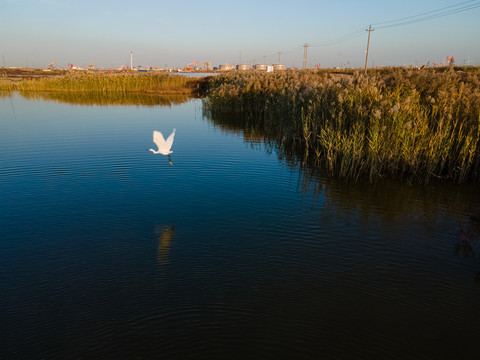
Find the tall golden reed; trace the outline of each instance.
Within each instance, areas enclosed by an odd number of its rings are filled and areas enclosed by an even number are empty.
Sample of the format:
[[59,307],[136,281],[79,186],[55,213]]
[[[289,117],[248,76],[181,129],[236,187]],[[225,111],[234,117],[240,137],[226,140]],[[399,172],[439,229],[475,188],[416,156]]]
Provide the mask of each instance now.
[[256,72],[227,74],[209,79],[209,90],[204,103],[205,111],[214,118],[220,118],[229,113],[240,115],[245,123],[258,128],[283,144],[302,141],[309,157],[313,157],[331,173],[341,177],[357,179],[364,176],[374,180],[387,176],[393,178],[412,178],[425,183],[434,178],[446,179],[461,182],[480,180],[480,72],[475,70],[447,68],[439,70],[431,69],[416,70],[399,68],[392,68],[377,72],[367,77],[360,73],[350,74],[338,74],[314,71],[289,71],[270,74]]
[[136,92],[159,93],[171,92],[182,93],[189,93],[196,85],[195,80],[184,76],[174,76],[166,74],[131,74],[127,73],[117,74],[78,74],[74,73],[65,76],[55,77],[45,77],[25,79],[15,85],[15,90],[22,91],[52,91],[75,92]]

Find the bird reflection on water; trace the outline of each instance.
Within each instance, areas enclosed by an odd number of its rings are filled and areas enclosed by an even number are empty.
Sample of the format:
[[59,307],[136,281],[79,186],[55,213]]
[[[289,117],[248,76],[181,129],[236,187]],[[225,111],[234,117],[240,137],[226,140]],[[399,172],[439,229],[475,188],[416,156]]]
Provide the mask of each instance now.
[[158,236],[158,245],[157,256],[159,265],[164,265],[168,264],[168,256],[170,249],[172,240],[175,234],[175,228],[173,224],[169,226],[155,226],[154,230],[156,235]]

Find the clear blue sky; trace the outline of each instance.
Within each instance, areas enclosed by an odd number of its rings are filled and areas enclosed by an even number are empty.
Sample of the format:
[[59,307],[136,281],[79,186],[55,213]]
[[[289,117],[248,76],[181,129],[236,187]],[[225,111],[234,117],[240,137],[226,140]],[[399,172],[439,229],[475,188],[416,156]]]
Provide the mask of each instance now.
[[280,61],[288,67],[302,67],[304,43],[320,45],[352,33],[350,40],[323,46],[308,47],[308,67],[319,63],[324,67],[348,65],[363,67],[368,34],[365,30],[371,23],[375,30],[371,35],[369,65],[405,65],[443,62],[447,56],[455,56],[457,64],[480,65],[480,1],[476,0],[465,4],[479,6],[472,9],[425,21],[398,26],[381,28],[383,22],[409,17],[404,21],[415,20],[412,16],[451,6],[458,6],[443,10],[455,12],[462,0],[368,1],[339,0],[321,1],[290,0],[264,1],[256,0],[224,1],[156,1],[146,0],[138,1],[0,0],[0,65],[42,67],[55,60],[59,67],[66,67],[68,62],[82,66],[95,62],[97,66],[116,67],[130,64],[130,51],[134,51],[134,66],[182,66],[193,61],[210,60],[215,67],[226,62],[235,64],[240,63],[263,63],[265,55],[267,63],[277,63],[280,51]]

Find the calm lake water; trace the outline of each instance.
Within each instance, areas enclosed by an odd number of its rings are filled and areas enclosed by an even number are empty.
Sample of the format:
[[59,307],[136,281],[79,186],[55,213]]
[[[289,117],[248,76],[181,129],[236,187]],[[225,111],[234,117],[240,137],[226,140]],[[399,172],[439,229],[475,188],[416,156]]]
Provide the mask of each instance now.
[[[79,105],[16,96],[0,98],[0,358],[9,359],[220,358],[224,359],[335,358],[459,358],[477,355],[480,330],[480,261],[480,220],[476,218],[480,201],[478,186],[438,184],[423,186],[383,181],[376,184],[346,182],[312,174],[257,137],[246,136],[243,131],[203,117],[201,100],[161,101],[153,105]],[[168,157],[145,150],[154,146],[151,133],[157,129],[167,136],[176,128],[170,163]]]

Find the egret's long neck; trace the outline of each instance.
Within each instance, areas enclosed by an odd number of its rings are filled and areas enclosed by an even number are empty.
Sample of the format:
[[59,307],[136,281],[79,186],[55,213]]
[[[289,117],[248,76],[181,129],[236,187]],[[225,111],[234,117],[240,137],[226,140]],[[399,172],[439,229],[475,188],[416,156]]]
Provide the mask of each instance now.
[[154,154],[159,153],[153,149],[147,149],[150,151],[154,153]]

